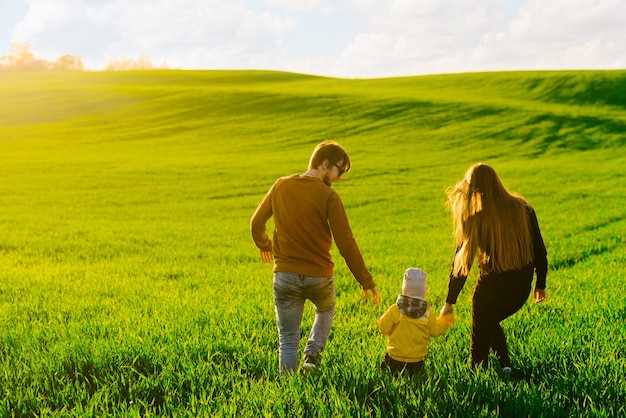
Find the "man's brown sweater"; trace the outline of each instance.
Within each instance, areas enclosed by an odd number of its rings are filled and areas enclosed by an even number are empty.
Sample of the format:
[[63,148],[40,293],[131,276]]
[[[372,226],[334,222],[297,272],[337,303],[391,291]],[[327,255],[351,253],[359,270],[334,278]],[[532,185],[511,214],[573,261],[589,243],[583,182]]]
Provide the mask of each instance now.
[[[316,277],[333,277],[333,264],[330,253],[333,237],[340,252],[353,275],[365,290],[375,287],[375,283],[365,264],[352,232],[341,200],[337,192],[316,177],[296,174],[278,179],[258,206],[251,220],[251,230],[253,239],[257,247],[263,251],[273,251],[275,262],[273,271],[288,272]],[[266,234],[266,222],[274,216],[274,226],[273,243]]]

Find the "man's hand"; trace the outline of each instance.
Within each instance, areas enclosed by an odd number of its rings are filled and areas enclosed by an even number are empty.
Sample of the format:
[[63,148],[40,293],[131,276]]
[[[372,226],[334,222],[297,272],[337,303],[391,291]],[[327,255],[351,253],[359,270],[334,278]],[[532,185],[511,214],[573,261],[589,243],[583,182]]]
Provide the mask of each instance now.
[[272,250],[268,251],[262,251],[261,249],[260,254],[261,258],[264,262],[269,263],[271,263],[273,260],[273,252]]
[[535,288],[533,294],[534,292],[534,295],[535,303],[539,303],[545,300],[546,296],[546,291],[545,289],[541,289]]
[[370,299],[370,295],[369,292],[371,292],[371,296],[375,305],[379,303],[379,296],[378,291],[376,286],[372,287],[374,288],[368,289],[364,289],[365,299],[368,300]]

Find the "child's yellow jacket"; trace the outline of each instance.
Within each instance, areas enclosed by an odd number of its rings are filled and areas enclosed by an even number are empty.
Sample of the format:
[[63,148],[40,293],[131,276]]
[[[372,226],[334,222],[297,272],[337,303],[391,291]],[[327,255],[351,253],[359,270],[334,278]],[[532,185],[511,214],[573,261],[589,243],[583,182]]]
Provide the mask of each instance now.
[[428,350],[428,341],[430,337],[437,337],[453,325],[454,319],[454,314],[450,314],[436,318],[429,307],[427,308],[425,314],[418,318],[412,318],[402,314],[397,303],[390,306],[387,310],[377,322],[380,332],[384,335],[388,336],[387,351],[390,357],[395,360],[409,363],[422,361],[426,357]]

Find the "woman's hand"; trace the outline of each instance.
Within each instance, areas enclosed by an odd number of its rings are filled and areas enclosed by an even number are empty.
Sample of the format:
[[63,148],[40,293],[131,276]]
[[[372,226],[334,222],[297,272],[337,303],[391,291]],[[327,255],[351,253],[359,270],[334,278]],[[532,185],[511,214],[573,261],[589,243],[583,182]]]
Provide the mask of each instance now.
[[546,291],[545,289],[541,289],[535,288],[533,293],[534,295],[535,303],[539,303],[545,300],[546,296]]
[[443,316],[454,312],[452,304],[446,303],[442,309],[441,308],[440,315]]

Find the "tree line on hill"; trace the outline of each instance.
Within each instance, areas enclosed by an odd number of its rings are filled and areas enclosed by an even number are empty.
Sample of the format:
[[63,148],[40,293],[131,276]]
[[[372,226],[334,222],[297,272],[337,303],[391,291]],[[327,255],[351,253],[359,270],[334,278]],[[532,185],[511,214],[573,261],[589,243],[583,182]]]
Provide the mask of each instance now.
[[[10,52],[6,55],[0,56],[0,71],[84,71],[85,67],[80,56],[67,54],[59,57],[54,61],[37,58],[31,51],[29,43],[12,43]],[[158,68],[152,65],[151,60],[147,57],[142,57],[138,59],[125,58],[111,61],[105,68],[105,71],[149,70],[156,69],[168,69],[166,64]]]

